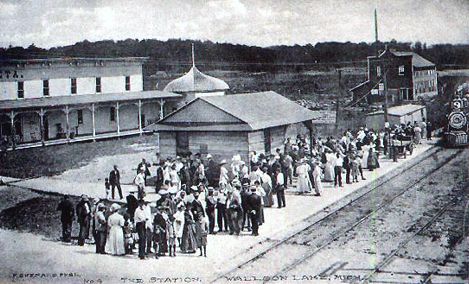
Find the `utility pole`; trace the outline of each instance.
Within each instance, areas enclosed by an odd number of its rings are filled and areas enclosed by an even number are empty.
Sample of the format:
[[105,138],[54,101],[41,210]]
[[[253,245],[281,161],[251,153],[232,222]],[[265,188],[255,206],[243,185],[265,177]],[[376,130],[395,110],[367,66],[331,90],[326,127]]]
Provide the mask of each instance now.
[[[376,60],[378,60],[382,75],[380,80],[378,77],[378,96],[379,94],[379,82],[383,83],[384,105],[383,104],[384,112],[384,120],[386,124],[388,121],[388,105],[387,98],[388,100],[387,87],[387,64],[386,59],[380,60],[379,58],[378,41],[379,43],[378,34],[378,23],[377,14],[377,10],[376,7],[374,11],[375,31],[375,40],[376,56]],[[387,47],[386,46],[385,51],[386,52],[387,51]]]
[[383,83],[384,91],[383,89],[384,95],[384,120],[386,124],[388,121],[388,103],[387,84],[387,73],[386,62],[384,63],[383,78]]

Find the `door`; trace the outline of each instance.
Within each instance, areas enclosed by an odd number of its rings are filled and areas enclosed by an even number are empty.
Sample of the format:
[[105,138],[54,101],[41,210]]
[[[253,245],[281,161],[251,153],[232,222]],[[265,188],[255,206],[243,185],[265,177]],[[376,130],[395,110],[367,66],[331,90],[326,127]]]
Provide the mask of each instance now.
[[176,155],[181,156],[187,156],[189,153],[189,136],[188,132],[176,132]]

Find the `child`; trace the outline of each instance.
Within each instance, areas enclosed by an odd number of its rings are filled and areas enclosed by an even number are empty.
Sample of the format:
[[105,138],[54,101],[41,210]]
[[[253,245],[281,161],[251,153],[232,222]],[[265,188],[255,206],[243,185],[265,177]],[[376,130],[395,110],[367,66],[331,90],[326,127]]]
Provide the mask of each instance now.
[[132,254],[132,248],[134,241],[132,232],[133,228],[132,222],[130,220],[130,215],[127,213],[125,213],[124,216],[124,220],[125,220],[123,229],[124,233],[124,240],[125,250],[125,254]]
[[109,179],[107,178],[105,178],[105,185],[106,195],[106,199],[109,199],[110,190],[110,186]]
[[175,251],[176,253],[176,234],[175,229],[173,225],[173,219],[174,219],[170,214],[166,220],[166,231],[167,239],[169,250],[169,256],[176,256]]
[[205,258],[206,256],[207,237],[208,233],[208,227],[206,219],[202,216],[200,216],[198,221],[199,223],[197,227],[196,225],[196,231],[197,229],[196,235],[198,239],[197,242],[199,246],[200,252],[200,256],[202,256],[202,252]]

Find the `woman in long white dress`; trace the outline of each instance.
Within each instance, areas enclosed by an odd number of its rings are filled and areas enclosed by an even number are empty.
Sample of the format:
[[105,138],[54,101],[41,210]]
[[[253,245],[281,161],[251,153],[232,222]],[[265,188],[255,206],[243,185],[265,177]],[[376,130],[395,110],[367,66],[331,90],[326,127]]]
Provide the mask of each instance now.
[[301,164],[297,167],[298,183],[298,192],[303,193],[308,193],[312,191],[312,186],[311,181],[309,177],[309,172],[311,169],[309,165],[303,161],[301,161]]
[[109,254],[116,255],[125,255],[125,247],[124,240],[123,227],[125,223],[124,217],[118,213],[120,205],[114,203],[111,207],[111,211],[113,212],[109,217],[107,222],[108,226],[108,234],[105,248],[105,252]]
[[315,190],[316,194],[319,195],[323,190],[321,179],[321,169],[318,162],[315,162],[314,164],[314,168],[312,173]]
[[362,169],[364,169],[368,168],[368,157],[369,153],[370,145],[364,145],[360,148],[362,148],[361,153],[361,165]]
[[328,182],[332,182],[334,179],[334,168],[336,157],[333,153],[328,152],[327,154],[326,152],[327,163],[325,164],[324,175],[324,181]]

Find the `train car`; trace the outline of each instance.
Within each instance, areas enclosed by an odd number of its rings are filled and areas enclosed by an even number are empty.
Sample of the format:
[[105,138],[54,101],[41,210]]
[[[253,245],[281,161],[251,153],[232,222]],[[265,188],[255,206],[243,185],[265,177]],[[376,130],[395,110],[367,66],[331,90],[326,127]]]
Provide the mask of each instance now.
[[469,145],[468,119],[469,115],[469,101],[467,97],[459,96],[454,98],[450,104],[450,111],[447,117],[446,127],[443,138],[445,146],[451,148],[455,147],[459,147]]

